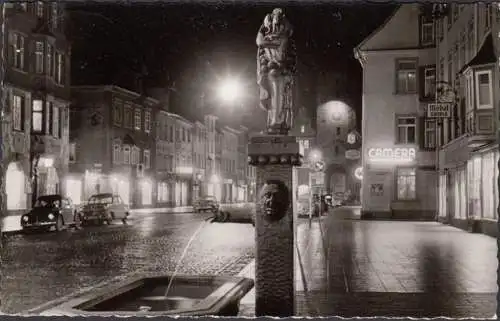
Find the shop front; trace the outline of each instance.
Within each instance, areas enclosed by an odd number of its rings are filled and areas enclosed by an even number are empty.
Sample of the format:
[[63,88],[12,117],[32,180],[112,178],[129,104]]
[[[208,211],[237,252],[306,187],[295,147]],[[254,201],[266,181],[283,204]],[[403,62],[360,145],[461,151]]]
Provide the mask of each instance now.
[[362,201],[362,218],[385,218],[430,220],[434,219],[436,214],[436,193],[437,185],[435,169],[432,165],[432,159],[427,152],[419,152],[417,148],[412,146],[398,147],[374,146],[365,148],[365,156],[363,160]]

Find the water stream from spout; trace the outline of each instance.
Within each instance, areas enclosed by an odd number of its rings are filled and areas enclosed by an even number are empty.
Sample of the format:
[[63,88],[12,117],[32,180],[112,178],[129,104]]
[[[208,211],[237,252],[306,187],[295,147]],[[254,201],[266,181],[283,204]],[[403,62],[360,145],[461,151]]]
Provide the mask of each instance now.
[[185,247],[178,261],[173,273],[170,278],[168,285],[165,292],[165,298],[167,298],[174,279],[177,274],[183,260],[187,253],[187,251],[191,244],[195,239],[196,237],[205,225],[207,224],[208,220],[204,220],[199,226],[198,228],[192,235]]

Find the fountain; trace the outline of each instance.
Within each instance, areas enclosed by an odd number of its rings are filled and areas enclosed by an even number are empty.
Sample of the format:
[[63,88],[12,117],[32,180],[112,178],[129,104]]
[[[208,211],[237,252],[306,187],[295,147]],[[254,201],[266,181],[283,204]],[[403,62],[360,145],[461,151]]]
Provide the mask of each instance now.
[[30,310],[26,313],[31,315],[52,316],[190,316],[204,316],[208,315],[227,316],[237,316],[241,298],[252,289],[254,282],[250,279],[236,277],[214,276],[192,276],[178,275],[179,268],[191,244],[208,221],[204,220],[193,234],[184,249],[173,273],[169,274],[155,274],[144,272],[138,272],[117,278],[88,289],[80,291]]

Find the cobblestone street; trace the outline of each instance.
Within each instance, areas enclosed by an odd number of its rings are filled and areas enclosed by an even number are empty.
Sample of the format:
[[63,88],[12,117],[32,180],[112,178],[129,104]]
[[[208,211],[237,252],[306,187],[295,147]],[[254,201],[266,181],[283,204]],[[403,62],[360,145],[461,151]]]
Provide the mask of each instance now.
[[4,241],[4,250],[2,254],[1,281],[2,294],[1,311],[5,313],[18,313],[78,290],[107,280],[119,275],[140,270],[159,272],[170,272],[174,270],[185,247],[191,237],[199,228],[201,224],[205,224],[190,246],[185,257],[179,267],[179,274],[218,274],[235,275],[253,259],[254,241],[254,229],[250,224],[220,223],[202,223],[210,214],[145,214],[134,214],[128,225],[115,224],[110,226],[87,227],[81,230],[68,230],[58,233],[8,236]]

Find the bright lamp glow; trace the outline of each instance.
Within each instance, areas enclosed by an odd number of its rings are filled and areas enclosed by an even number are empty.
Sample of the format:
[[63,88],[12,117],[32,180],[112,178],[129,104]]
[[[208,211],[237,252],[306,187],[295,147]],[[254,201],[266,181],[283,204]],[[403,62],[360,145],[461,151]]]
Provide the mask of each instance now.
[[227,102],[232,102],[239,98],[241,95],[241,87],[239,82],[235,79],[228,79],[223,82],[220,85],[218,89],[218,95],[220,100]]
[[219,183],[220,180],[218,176],[216,175],[212,175],[210,181],[213,183]]

